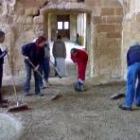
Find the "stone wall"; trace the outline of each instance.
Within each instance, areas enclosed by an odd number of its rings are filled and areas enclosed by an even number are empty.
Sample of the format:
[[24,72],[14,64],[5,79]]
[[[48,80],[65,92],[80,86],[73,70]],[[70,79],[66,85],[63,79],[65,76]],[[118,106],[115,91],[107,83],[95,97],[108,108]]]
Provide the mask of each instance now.
[[96,62],[95,63],[95,67],[97,75],[103,75],[105,74],[110,76],[113,77],[119,78],[121,75],[121,47],[122,31],[123,11],[122,6],[118,3],[112,3],[108,5],[107,5],[104,0],[101,7],[101,14],[98,16],[94,16],[93,21],[95,25],[96,29],[96,44],[94,47],[94,53]]
[[124,3],[125,17],[124,15],[123,25],[123,29],[122,46],[122,58],[121,56],[122,62],[122,73],[125,77],[126,73],[126,67],[127,69],[126,62],[126,57],[127,51],[131,45],[131,43],[134,39],[135,40],[140,42],[140,23],[139,25],[140,21],[140,8],[139,10],[140,5],[140,1],[138,0],[131,0],[128,2]]
[[[89,60],[90,68],[89,66],[91,76],[107,75],[110,77],[120,77],[121,73],[121,66],[123,57],[121,57],[122,51],[122,31],[123,27],[122,23],[123,17],[123,8],[119,1],[120,0],[85,0],[85,3],[77,3],[76,0],[52,0],[45,6],[40,10],[40,15],[38,9],[44,4],[45,0],[30,0],[11,0],[12,3],[6,3],[0,6],[0,18],[2,19],[0,22],[0,29],[4,30],[7,33],[5,45],[9,48],[10,52],[10,58],[12,66],[12,70],[17,74],[23,72],[24,67],[23,60],[21,53],[21,46],[29,42],[35,38],[35,32],[39,29],[44,29],[47,34],[51,31],[47,27],[47,25],[52,23],[46,18],[49,17],[48,12],[54,10],[59,10],[64,11],[69,10],[78,12],[78,11],[87,13],[87,26],[88,24],[87,33],[88,31],[87,38],[87,44],[89,56]],[[6,75],[9,71],[5,71]],[[5,66],[7,69],[7,62]],[[124,25],[125,27],[125,22]]]

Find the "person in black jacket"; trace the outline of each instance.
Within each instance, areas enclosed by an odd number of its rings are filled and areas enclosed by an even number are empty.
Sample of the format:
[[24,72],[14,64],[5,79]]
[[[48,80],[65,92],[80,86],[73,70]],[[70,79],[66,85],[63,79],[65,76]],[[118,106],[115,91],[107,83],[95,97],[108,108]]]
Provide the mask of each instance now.
[[[140,47],[139,43],[135,41],[135,43],[134,41],[128,51],[127,56],[127,63],[128,67],[127,78],[127,87],[126,94],[125,103],[124,105],[120,105],[119,108],[123,110],[131,110],[133,101],[134,101],[134,102],[136,106],[140,106]],[[138,81],[138,85],[137,83],[136,81]]]
[[[0,48],[0,106],[3,107],[5,106],[5,103],[7,103],[7,100],[5,100],[2,98],[1,87],[2,89],[2,84],[3,72],[3,68],[4,58],[7,54],[7,50],[2,51],[2,48]],[[0,44],[2,44],[4,42],[5,38],[5,33],[2,31],[0,31]]]
[[[40,89],[40,76],[37,71],[40,71],[40,68],[43,63],[44,59],[44,47],[46,43],[46,38],[42,36],[41,36],[35,41],[37,42],[27,44],[22,47],[22,54],[23,54],[25,59],[26,73],[27,74],[26,78],[25,87],[24,92],[25,90],[25,96],[28,96],[29,94],[30,87],[31,73],[32,69],[34,71],[35,87],[35,94],[39,96],[42,96]],[[35,70],[31,64],[32,62],[35,67]]]

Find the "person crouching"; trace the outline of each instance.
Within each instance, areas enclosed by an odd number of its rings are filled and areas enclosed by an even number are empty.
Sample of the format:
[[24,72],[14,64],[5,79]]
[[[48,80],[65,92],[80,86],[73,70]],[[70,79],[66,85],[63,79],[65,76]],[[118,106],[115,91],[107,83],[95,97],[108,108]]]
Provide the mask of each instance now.
[[71,50],[71,58],[73,62],[77,64],[77,67],[78,79],[75,85],[75,90],[78,91],[84,91],[85,89],[84,90],[84,85],[86,70],[88,59],[88,55],[85,51],[78,49],[74,48],[72,49]]
[[40,67],[42,64],[44,60],[44,47],[46,43],[46,38],[42,36],[41,36],[33,43],[34,42],[24,45],[22,48],[22,53],[25,59],[26,75],[26,79],[24,91],[25,91],[25,96],[28,96],[29,95],[30,87],[31,73],[33,69],[34,74],[35,84],[35,94],[39,96],[42,96],[40,89],[40,74],[39,76],[38,71],[40,71]]

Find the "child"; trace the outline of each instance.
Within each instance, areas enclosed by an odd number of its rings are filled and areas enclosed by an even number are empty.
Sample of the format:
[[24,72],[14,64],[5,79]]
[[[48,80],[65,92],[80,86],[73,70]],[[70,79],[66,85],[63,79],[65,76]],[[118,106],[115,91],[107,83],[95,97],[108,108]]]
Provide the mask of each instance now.
[[78,91],[84,91],[84,84],[85,78],[86,68],[88,60],[88,55],[85,51],[78,49],[75,48],[71,49],[71,58],[73,62],[77,64],[78,70],[77,74],[78,72],[78,80],[75,86],[75,90]]

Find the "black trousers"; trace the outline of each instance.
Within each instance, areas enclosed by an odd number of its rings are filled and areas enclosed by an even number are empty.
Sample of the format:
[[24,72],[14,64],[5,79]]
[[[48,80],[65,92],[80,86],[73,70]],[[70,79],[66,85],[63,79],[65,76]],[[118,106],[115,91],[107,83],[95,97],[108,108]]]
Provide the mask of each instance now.
[[2,93],[1,92],[2,88],[2,84],[3,72],[3,65],[0,65],[0,103],[2,100]]

